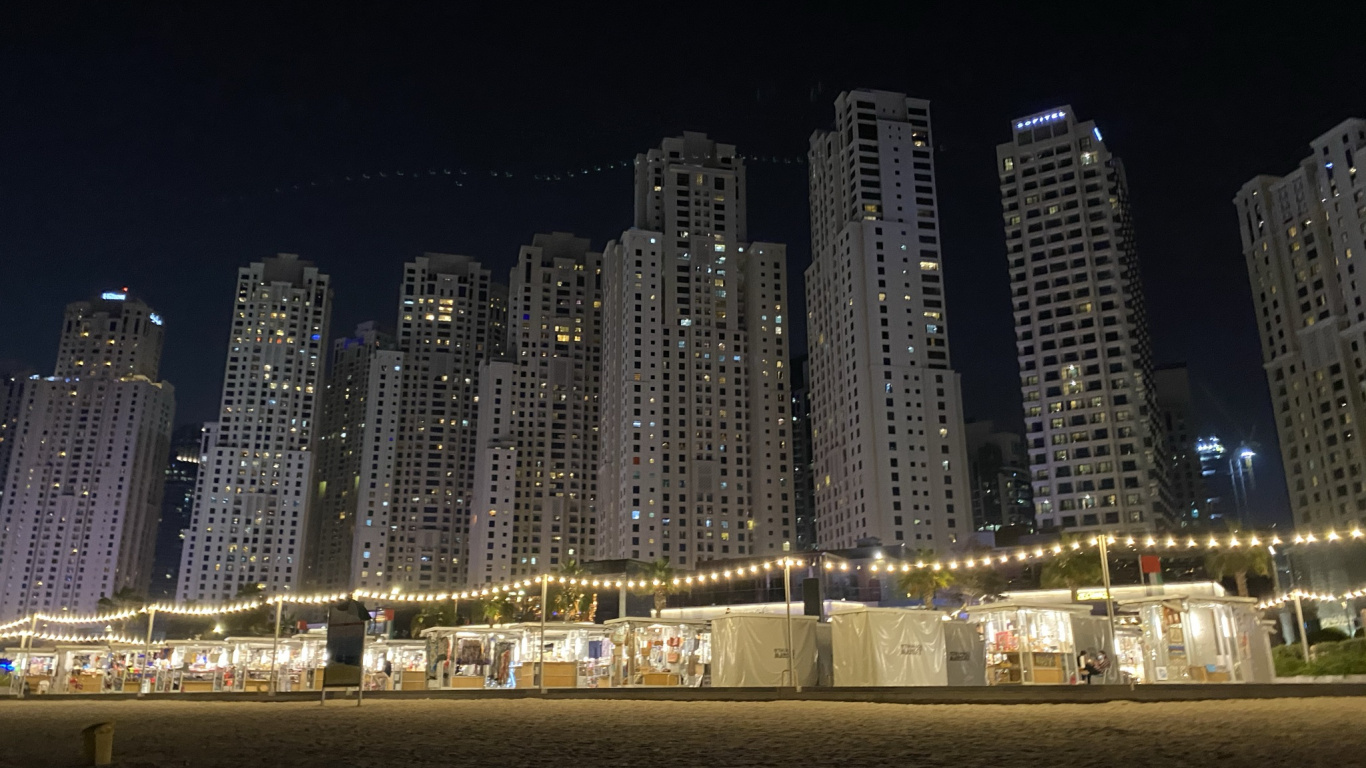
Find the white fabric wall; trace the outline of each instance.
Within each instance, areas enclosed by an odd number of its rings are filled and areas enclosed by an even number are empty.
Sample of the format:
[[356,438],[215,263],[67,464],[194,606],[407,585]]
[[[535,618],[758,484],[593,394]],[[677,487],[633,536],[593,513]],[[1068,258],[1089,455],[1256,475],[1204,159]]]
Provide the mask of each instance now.
[[[787,674],[788,667],[786,631],[786,617],[755,614],[741,614],[718,617],[712,620],[712,687],[778,687],[788,685]],[[793,669],[797,682],[804,686],[815,686],[818,681],[818,652],[816,638],[816,617],[792,616]]]
[[985,645],[976,625],[968,622],[958,621],[942,622],[945,635],[947,684],[951,686],[986,686],[985,659]]
[[875,609],[833,616],[831,620],[834,684],[838,686],[943,686],[948,685],[944,622],[939,612],[896,609]]

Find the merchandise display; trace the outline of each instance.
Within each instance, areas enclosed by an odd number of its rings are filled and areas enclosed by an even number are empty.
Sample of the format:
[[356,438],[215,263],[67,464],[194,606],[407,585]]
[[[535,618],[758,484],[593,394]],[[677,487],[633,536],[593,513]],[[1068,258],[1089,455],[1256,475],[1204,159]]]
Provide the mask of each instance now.
[[[538,686],[537,666],[541,659],[541,628],[539,623],[529,622],[496,627],[483,626],[435,627],[422,631],[427,644],[428,676],[437,688],[529,688]],[[582,688],[610,686],[611,651],[607,640],[611,630],[598,624],[556,622],[547,624],[544,637],[544,657],[546,688]]]
[[3,652],[4,657],[13,660],[14,665],[9,675],[9,691],[10,695],[29,694],[46,694],[54,690],[57,661],[57,651],[53,648],[34,647],[36,648],[6,648]]
[[1268,633],[1258,619],[1253,598],[1153,597],[1120,603],[1124,608],[1137,612],[1142,627],[1144,676],[1147,681],[1158,683],[1183,683],[1272,682],[1273,671]]
[[57,661],[55,669],[53,691],[69,693],[136,692],[140,667],[141,649],[135,646],[111,643],[107,644],[58,645],[54,648]]
[[970,620],[983,628],[988,685],[1064,685],[1077,683],[1077,650],[1074,639],[1071,619],[1073,615],[1090,615],[1090,606],[1026,603],[1010,601],[971,607],[968,612]]
[[397,640],[381,638],[367,640],[365,648],[364,661],[366,687],[371,690],[424,690],[427,686],[427,643],[421,640]]
[[231,653],[227,642],[221,641],[191,641],[169,641],[153,659],[153,668],[157,671],[153,690],[160,692],[167,691],[176,691],[188,693],[223,691],[225,678],[230,665]]
[[[610,645],[611,669],[608,683],[612,686],[671,686],[700,687],[706,679],[711,662],[711,632],[707,621],[665,620],[629,617],[607,621],[605,626],[610,629]],[[590,640],[590,657],[603,655],[602,650],[593,648]]]

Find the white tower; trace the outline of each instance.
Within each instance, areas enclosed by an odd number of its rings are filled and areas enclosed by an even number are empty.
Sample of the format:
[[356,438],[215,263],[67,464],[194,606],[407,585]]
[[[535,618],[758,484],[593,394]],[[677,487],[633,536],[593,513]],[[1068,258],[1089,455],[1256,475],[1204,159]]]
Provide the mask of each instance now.
[[30,612],[89,614],[97,610],[99,599],[126,588],[145,597],[151,571],[174,412],[173,388],[157,379],[163,339],[163,319],[124,290],[104,292],[99,299],[68,305],[54,376],[24,382],[15,403],[8,470],[0,469],[0,622]]
[[795,533],[788,364],[785,248],[774,243],[747,243],[744,167],[733,146],[712,142],[704,134],[686,133],[636,158],[636,227],[605,249],[600,518],[607,557],[654,560],[663,557],[684,568],[706,560],[781,553],[791,547]]
[[178,599],[214,602],[232,599],[242,587],[261,585],[266,593],[295,590],[302,584],[308,516],[313,495],[313,470],[317,412],[320,403],[331,305],[330,279],[310,263],[292,254],[281,254],[239,269],[220,414],[217,426],[206,429],[194,511],[184,545]]
[[841,94],[835,102],[835,130],[814,132],[809,155],[813,261],[806,275],[817,542],[822,548],[852,547],[869,540],[943,554],[971,532],[971,506],[959,377],[950,364],[943,276],[943,245],[938,216],[929,103],[897,93],[860,90]]

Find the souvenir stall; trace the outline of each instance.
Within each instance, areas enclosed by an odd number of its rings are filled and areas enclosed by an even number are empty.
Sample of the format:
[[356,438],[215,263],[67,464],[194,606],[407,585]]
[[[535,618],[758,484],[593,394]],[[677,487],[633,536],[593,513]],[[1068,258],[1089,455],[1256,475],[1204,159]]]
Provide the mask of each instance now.
[[231,665],[231,652],[227,642],[208,640],[167,641],[159,659],[153,661],[158,670],[155,690],[189,693],[212,692],[225,690],[225,677]]
[[[399,640],[380,638],[366,642],[364,663],[366,687],[371,690],[426,690],[427,671],[426,654],[427,642],[420,640]],[[384,671],[387,663],[389,672]]]
[[1144,640],[1144,677],[1155,683],[1217,683],[1272,682],[1269,638],[1258,622],[1253,599],[1232,597],[1153,597],[1121,603],[1124,607],[1137,612]]
[[522,665],[522,632],[509,627],[463,626],[459,627],[434,627],[421,632],[425,643],[426,677],[431,687],[445,689],[511,688],[518,685],[517,675]]
[[610,686],[671,686],[698,687],[702,685],[711,661],[711,634],[708,622],[692,620],[663,620],[629,617],[607,621],[605,625],[611,632],[611,661]]
[[56,685],[57,651],[50,647],[37,647],[33,648],[6,648],[3,653],[4,657],[13,660],[13,668],[10,675],[10,692],[13,696],[24,692],[28,695],[45,694],[54,691]]
[[[731,614],[716,617],[711,621],[712,639],[712,685],[716,687],[784,687],[794,685],[789,673],[787,630],[787,617],[768,614]],[[792,648],[791,669],[796,682],[803,686],[815,686],[819,680],[819,653],[817,643],[817,620],[815,616],[793,615],[791,619]]]
[[101,644],[59,645],[55,647],[56,664],[54,690],[65,693],[92,693],[136,691],[141,670],[142,649],[135,645],[116,643]]
[[516,675],[518,688],[537,687],[539,683],[534,673],[541,658],[539,643],[544,643],[544,664],[545,688],[610,688],[611,658],[610,629],[602,625],[587,623],[547,623],[543,639],[538,622],[512,625],[521,631],[522,640],[521,645],[522,672]]
[[[277,644],[272,637],[228,637],[225,641],[230,653],[230,665],[223,673],[222,690],[260,693],[269,691],[273,652]],[[310,678],[302,655],[303,643],[294,637],[281,637],[278,642],[279,656],[278,663],[274,666],[278,691],[309,690]]]
[[1119,670],[1120,677],[1119,682],[1123,684],[1151,682],[1146,676],[1144,660],[1145,650],[1142,631],[1138,626],[1123,624],[1116,628],[1116,641],[1117,645],[1115,663]]
[[958,620],[943,621],[945,636],[946,664],[946,677],[948,686],[983,686],[987,684],[986,678],[985,651],[980,625]]
[[299,670],[299,685],[304,690],[321,690],[324,682],[324,671],[327,661],[327,632],[326,627],[312,630],[293,636],[298,643],[298,656],[292,660],[293,666]]
[[988,685],[1064,685],[1077,683],[1077,649],[1073,635],[1071,618],[1074,614],[1089,615],[1090,607],[1008,601],[975,606],[969,609],[969,620],[980,625],[983,635]]
[[831,617],[830,624],[832,638],[833,682],[834,686],[943,686],[948,685],[944,622],[943,614],[937,611],[890,608],[866,608],[859,611],[837,614]]

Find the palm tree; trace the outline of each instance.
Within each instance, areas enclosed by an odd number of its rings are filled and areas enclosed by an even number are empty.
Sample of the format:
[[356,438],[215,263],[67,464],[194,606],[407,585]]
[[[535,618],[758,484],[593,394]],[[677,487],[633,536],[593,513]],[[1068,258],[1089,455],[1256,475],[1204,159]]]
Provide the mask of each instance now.
[[[274,607],[262,602],[256,608],[225,615],[223,622],[226,628],[226,635],[273,636],[275,627]],[[243,584],[237,591],[235,597],[236,601],[246,601],[261,598],[264,593],[264,585],[258,584]],[[293,625],[293,619],[282,616],[281,625],[282,629]]]
[[1205,569],[1209,576],[1216,580],[1221,580],[1231,575],[1235,579],[1238,595],[1242,597],[1249,597],[1247,578],[1250,573],[1259,576],[1269,576],[1273,566],[1270,554],[1265,548],[1249,546],[1245,548],[1231,548],[1209,553],[1205,560]]
[[1061,543],[1064,550],[1047,561],[1042,570],[1040,582],[1042,588],[1066,588],[1070,590],[1072,602],[1077,602],[1078,588],[1100,584],[1103,580],[1102,568],[1098,549],[1091,549],[1086,547],[1074,548],[1072,544],[1082,542],[1078,537],[1064,537]]
[[[146,603],[145,598],[131,587],[126,586],[121,588],[111,596],[100,597],[97,603],[100,613],[113,613],[141,609]],[[120,633],[126,631],[130,625],[131,617],[110,622],[110,627]],[[145,629],[145,623],[141,626]]]
[[960,572],[953,577],[953,588],[962,597],[963,603],[961,610],[988,597],[997,597],[1004,593],[1008,587],[1007,579],[996,569],[989,567],[984,567]]
[[645,576],[653,585],[654,610],[655,618],[659,618],[663,609],[667,606],[668,595],[676,591],[674,571],[667,557],[661,557],[650,564]]
[[558,570],[558,575],[568,581],[558,589],[554,604],[559,608],[563,620],[567,622],[578,621],[582,612],[582,604],[585,596],[582,586],[568,583],[569,580],[582,578],[586,573],[576,558],[569,557],[565,560]]
[[481,607],[484,618],[491,626],[495,626],[510,617],[514,611],[507,592],[494,592],[481,599]]
[[423,630],[437,626],[453,626],[457,624],[454,605],[448,601],[444,600],[425,604],[410,622],[410,637],[418,638]]
[[932,609],[935,595],[941,589],[945,589],[954,583],[954,577],[950,571],[942,569],[935,569],[931,567],[918,567],[899,575],[897,582],[898,588],[910,597],[919,598],[926,609]]

